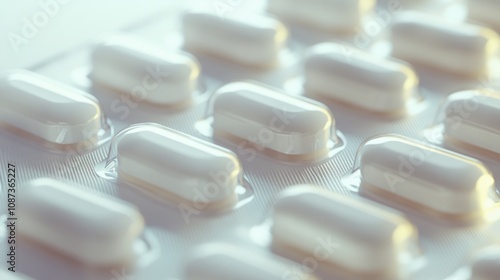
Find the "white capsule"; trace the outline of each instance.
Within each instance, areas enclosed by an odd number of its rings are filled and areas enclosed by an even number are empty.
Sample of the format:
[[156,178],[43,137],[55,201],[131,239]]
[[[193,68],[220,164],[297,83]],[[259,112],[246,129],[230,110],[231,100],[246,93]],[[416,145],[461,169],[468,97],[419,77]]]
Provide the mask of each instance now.
[[275,153],[297,159],[313,159],[323,156],[328,152],[329,142],[334,135],[330,135],[335,125],[334,120],[327,107],[320,103],[306,98],[293,97],[255,83],[243,82],[235,82],[223,86],[216,92],[213,105],[213,127],[215,137],[230,140],[240,145],[241,141],[248,141],[261,150],[266,149]]
[[267,9],[270,13],[274,14],[283,19],[301,23],[313,27],[329,31],[346,31],[351,32],[356,30],[361,24],[364,17],[372,11],[375,5],[376,0],[333,0],[329,1],[319,0],[269,0]]
[[391,136],[384,136],[368,141],[361,149],[361,191],[383,195],[391,194],[400,199],[398,201],[409,206],[414,206],[445,215],[451,215],[456,217],[475,218],[482,215],[487,206],[488,194],[494,184],[494,178],[486,166],[478,160],[439,148],[426,145],[405,137]]
[[448,101],[445,108],[445,118],[444,127],[447,140],[453,140],[499,154],[500,154],[500,94],[486,94],[482,91],[465,91],[453,94],[448,97]]
[[[209,244],[197,249],[192,258],[185,269],[185,274],[183,279],[188,280],[232,280],[236,279],[241,280],[273,280],[292,279],[294,273],[293,268],[296,264],[276,256],[270,254],[258,253],[232,245],[226,244]],[[318,280],[313,276],[303,272],[300,279],[305,280]]]
[[500,275],[500,247],[496,246],[494,247],[488,248],[483,251],[476,256],[473,261],[471,265],[471,277],[467,280],[497,280]]
[[230,16],[222,18],[214,14],[206,13],[193,12],[185,14],[183,29],[186,49],[202,52],[224,58],[239,63],[251,66],[271,66],[277,62],[279,53],[283,48],[286,42],[288,34],[286,27],[281,23],[273,18],[261,15],[247,15]]
[[117,170],[119,179],[141,188],[157,196],[171,200],[176,200],[190,204],[202,204],[204,209],[233,206],[237,198],[235,190],[240,182],[242,171],[240,164],[235,154],[226,149],[159,125],[139,125],[123,132],[115,141],[116,146],[118,166]]
[[188,53],[163,50],[153,45],[133,37],[123,36],[115,36],[96,46],[92,55],[92,68],[91,77],[94,82],[132,96],[135,101],[144,101],[161,105],[173,105],[185,103],[191,100],[193,93],[197,90],[200,67],[196,59]]
[[475,21],[485,23],[492,28],[500,32],[500,17],[498,17],[498,11],[500,11],[500,2],[497,0],[468,0],[469,18]]
[[22,217],[19,223],[19,230],[22,235],[65,255],[84,263],[97,266],[107,266],[128,262],[133,254],[133,243],[142,231],[144,224],[143,218],[135,207],[123,201],[99,196],[83,190],[72,185],[51,179],[44,178],[31,181],[23,188],[22,201],[19,205],[18,217]]
[[98,101],[89,94],[32,72],[21,70],[7,72],[0,76],[0,123],[10,129],[23,135],[30,135],[42,141],[58,145],[85,143],[96,143],[103,124],[103,116]]
[[391,30],[393,49],[393,56],[406,60],[410,62],[435,68],[444,71],[467,76],[475,76],[488,74],[488,69],[490,60],[496,53],[498,46],[498,35],[493,31],[483,27],[468,24],[447,22],[435,17],[412,12],[407,12],[398,17],[393,24]]
[[292,187],[283,192],[275,206],[273,228],[273,245],[278,251],[282,248],[287,248],[290,256],[295,255],[302,260],[306,257],[312,257],[324,263],[350,271],[357,274],[384,275],[393,274],[399,272],[400,256],[409,252],[406,250],[416,245],[417,233],[415,228],[398,212],[367,200],[357,200],[317,188],[309,185]]
[[[304,64],[305,86],[306,93],[312,96],[317,95],[321,97],[332,98],[356,106],[372,111],[386,113],[404,110],[406,103],[418,87],[418,78],[412,68],[402,63],[377,57],[353,48],[333,43],[322,43],[309,49],[306,55]],[[354,55],[346,55],[350,53]]]

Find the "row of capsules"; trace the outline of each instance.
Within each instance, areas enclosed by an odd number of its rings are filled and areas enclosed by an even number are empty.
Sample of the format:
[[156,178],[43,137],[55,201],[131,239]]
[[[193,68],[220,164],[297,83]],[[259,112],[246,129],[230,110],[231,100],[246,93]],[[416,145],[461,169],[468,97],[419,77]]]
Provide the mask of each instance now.
[[[310,186],[294,186],[283,192],[275,207],[272,230],[272,251],[286,258],[254,252],[228,244],[207,245],[200,249],[186,267],[185,280],[210,279],[317,279],[311,273],[297,274],[289,260],[325,262],[326,275],[352,279],[399,279],[418,253],[417,230],[401,213],[367,200],[355,200]],[[426,213],[448,219],[469,222],[487,219],[487,213],[497,202],[493,177],[486,166],[477,160],[399,136],[384,136],[369,140],[360,148],[359,191],[392,206],[416,207]],[[229,150],[156,124],[135,124],[115,135],[105,164],[109,175],[167,200],[196,211],[208,211],[234,208],[238,203],[237,188],[243,185],[243,171],[236,154]],[[210,134],[232,148],[243,148],[247,145],[258,146],[262,154],[284,162],[321,162],[333,155],[341,142],[341,133],[336,131],[334,118],[326,105],[304,97],[291,97],[255,82],[234,82],[221,87],[211,100]],[[84,263],[100,266],[126,262],[134,255],[133,246],[144,226],[143,218],[135,207],[125,202],[102,197],[53,179],[37,179],[26,186],[20,213],[25,220],[20,227],[21,234]],[[57,149],[90,142],[90,150],[109,139],[111,127],[103,115],[98,101],[90,95],[27,71],[12,71],[2,77],[0,96],[5,107],[2,111],[2,122],[7,129]],[[344,45],[324,43],[309,48],[304,61],[304,91],[308,96],[332,99],[384,114],[401,113],[418,86],[418,77],[407,63],[359,52],[346,59]],[[141,91],[134,86],[141,84],[148,90],[141,101],[163,106],[182,106],[189,104],[198,86],[200,67],[196,59],[187,53],[169,53],[128,36],[119,36],[95,47],[92,59],[92,81],[136,98]],[[478,26],[450,24],[413,13],[406,14],[391,26],[394,56],[461,75],[479,76],[486,74],[497,39],[493,31]],[[184,18],[185,47],[190,51],[210,54],[253,67],[272,67],[286,43],[287,29],[277,19],[259,15],[221,20],[215,15],[204,13],[187,13]],[[498,121],[500,102],[498,96],[481,92],[462,92],[450,96],[445,111],[444,133],[447,139],[496,154],[500,153]],[[374,6],[374,1],[333,1],[329,4],[298,1],[296,7],[278,0],[269,2],[269,11],[283,18],[327,29],[354,29]],[[499,250],[476,259],[465,279],[494,279],[498,274]],[[163,69],[169,74],[156,79],[153,75],[142,75],[154,66]],[[333,17],[324,11],[335,11],[342,7],[342,17]],[[401,158],[408,159],[409,170],[401,171]],[[277,110],[294,117],[280,120]],[[498,5],[487,1],[478,1],[473,5]],[[318,248],[318,239],[327,245]],[[460,126],[450,120],[461,119]],[[466,116],[460,108],[469,108]],[[482,9],[485,14],[495,9]]]

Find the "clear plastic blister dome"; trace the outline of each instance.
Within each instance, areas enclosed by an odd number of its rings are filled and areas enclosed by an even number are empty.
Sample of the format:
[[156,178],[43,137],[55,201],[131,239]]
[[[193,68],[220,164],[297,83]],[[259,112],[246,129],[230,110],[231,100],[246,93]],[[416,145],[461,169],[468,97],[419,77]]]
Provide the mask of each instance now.
[[244,156],[250,156],[262,155],[268,158],[289,164],[320,163],[332,157],[343,149],[345,141],[341,132],[336,129],[334,116],[326,106],[321,103],[307,98],[290,96],[277,90],[255,82],[243,81],[224,85],[215,92],[209,102],[205,119],[197,122],[196,127],[203,135],[214,138],[214,141],[222,143]]
[[13,70],[3,74],[0,78],[0,101],[2,108],[0,116],[0,125],[5,129],[23,138],[31,140],[54,152],[83,154],[95,149],[110,138],[112,134],[112,127],[104,115],[98,100],[90,94],[30,71],[20,70]]
[[433,216],[444,222],[465,224],[495,220],[499,218],[500,199],[493,175],[487,166],[479,160],[405,137],[398,135],[383,135],[369,139],[361,145],[358,151],[352,172],[343,178],[343,183],[352,191],[397,208],[420,214]]
[[96,172],[102,177],[112,181],[131,185],[147,193],[176,206],[180,211],[205,212],[233,209],[247,203],[253,196],[253,191],[248,182],[244,179],[242,167],[236,155],[228,150],[208,142],[203,141],[188,135],[154,123],[144,123],[130,126],[119,132],[112,140],[107,159],[96,166]]
[[500,117],[500,92],[489,89],[482,89],[478,90],[473,90],[457,92],[449,96],[441,107],[436,117],[433,125],[424,131],[424,135],[429,142],[473,155],[496,160],[500,160]]

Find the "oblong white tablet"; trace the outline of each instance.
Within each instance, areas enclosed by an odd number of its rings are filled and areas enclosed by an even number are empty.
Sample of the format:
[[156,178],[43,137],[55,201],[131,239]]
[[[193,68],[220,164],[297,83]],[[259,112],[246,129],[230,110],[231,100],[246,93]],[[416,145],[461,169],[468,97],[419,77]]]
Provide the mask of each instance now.
[[301,277],[302,280],[318,280],[315,277],[307,273],[298,273],[292,269],[296,264],[276,256],[270,254],[258,253],[233,245],[219,243],[200,246],[195,252],[192,258],[186,266],[183,279],[188,280],[254,280],[258,279],[267,280],[272,280],[293,279],[293,277]]
[[392,274],[399,270],[400,258],[401,254],[409,254],[408,249],[416,245],[417,231],[400,213],[367,200],[357,200],[330,192],[308,185],[289,187],[282,194],[275,206],[272,232],[273,236],[273,247],[278,248],[286,248],[290,249],[299,256],[315,258],[320,263],[326,263],[358,274],[385,275]]
[[368,141],[361,149],[361,191],[365,191],[378,194],[392,194],[401,199],[401,203],[411,206],[415,206],[441,214],[459,217],[472,218],[482,215],[487,205],[489,191],[494,187],[494,178],[486,166],[478,160],[439,148],[426,145],[411,139],[400,136],[383,136]]
[[19,220],[19,230],[22,235],[65,255],[84,263],[97,266],[108,266],[128,262],[133,255],[133,243],[142,231],[144,224],[143,217],[134,206],[116,199],[106,198],[93,194],[75,186],[48,178],[32,180],[23,188],[22,203],[19,203],[18,216],[23,218]]
[[272,152],[298,159],[312,159],[320,157],[326,154],[329,148],[329,142],[335,135],[335,120],[326,106],[313,100],[301,97],[293,97],[255,83],[247,82],[234,82],[221,87],[215,94],[213,105],[213,121],[214,137],[230,140],[240,145],[242,140],[247,141],[256,146],[261,150],[265,149]]
[[363,18],[373,10],[376,0],[334,0],[330,1],[316,0],[269,0],[267,10],[271,13],[276,15],[281,18],[328,31],[345,31],[350,32],[354,31],[361,25]]
[[500,31],[500,19],[498,16],[498,11],[500,11],[500,2],[496,0],[468,0],[469,18],[475,21],[481,22],[486,24],[495,30]]
[[468,76],[476,76],[488,74],[488,68],[490,60],[496,53],[498,46],[498,35],[492,30],[483,27],[461,23],[451,23],[432,16],[411,12],[405,12],[396,19],[391,28],[391,33],[393,49],[393,56],[414,63],[427,66],[451,73]]
[[283,48],[286,42],[288,36],[288,32],[285,26],[277,20],[263,15],[250,15],[248,14],[235,16],[221,17],[214,14],[198,12],[191,12],[184,16],[183,27],[185,47],[190,50],[202,52],[220,57],[239,63],[250,66],[264,67],[271,66],[277,62],[279,53]]
[[[322,97],[331,98],[372,111],[386,113],[404,110],[407,102],[418,87],[418,78],[412,68],[402,63],[377,57],[373,55],[342,45],[334,43],[322,43],[310,48],[306,54],[304,63],[305,89],[307,95],[318,95]],[[356,53],[351,56],[347,53]]]
[[235,189],[239,185],[242,174],[241,166],[236,155],[230,151],[210,143],[162,126],[145,124],[130,127],[117,136],[115,141],[117,156],[117,169],[118,179],[148,191],[159,197],[191,204],[204,203],[203,209],[222,208],[234,205],[237,199]]
[[495,280],[499,278],[500,272],[500,246],[495,246],[484,250],[477,255],[472,262],[471,267],[471,276],[469,280]]
[[104,119],[98,101],[89,94],[32,72],[21,70],[8,71],[0,76],[0,123],[9,128],[24,135],[28,135],[45,142],[62,145],[84,143],[95,144],[98,140],[98,135],[103,127]]
[[478,91],[465,91],[455,93],[449,96],[444,110],[445,114],[444,130],[447,140],[453,140],[499,154],[500,154],[500,93],[488,94],[484,91]]
[[174,105],[189,102],[197,89],[200,72],[200,66],[196,59],[188,53],[168,51],[134,37],[122,35],[109,38],[95,47],[92,56],[92,70],[91,75],[92,81],[123,93],[131,95],[135,100],[148,102],[161,105]]

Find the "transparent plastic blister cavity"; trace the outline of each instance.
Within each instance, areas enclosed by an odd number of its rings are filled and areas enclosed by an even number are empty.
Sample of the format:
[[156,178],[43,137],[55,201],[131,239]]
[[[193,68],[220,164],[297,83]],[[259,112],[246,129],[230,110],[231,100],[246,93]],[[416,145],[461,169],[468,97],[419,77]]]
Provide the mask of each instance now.
[[253,196],[253,191],[249,183],[244,178],[244,172],[236,155],[230,151],[216,145],[154,123],[144,123],[131,125],[118,133],[112,139],[106,160],[97,164],[95,170],[100,176],[113,182],[127,184],[176,206],[183,213],[187,215],[191,213],[214,212],[237,208],[249,202]]
[[500,115],[500,93],[496,90],[484,88],[485,89],[470,90],[457,92],[449,95],[437,114],[434,124],[427,129],[424,133],[427,140],[432,143],[445,146],[474,155],[498,160],[500,152],[500,130],[498,126],[498,119]]
[[2,107],[0,122],[2,128],[19,136],[23,140],[30,140],[49,150],[64,153],[68,151],[76,150],[81,154],[95,149],[109,139],[113,132],[112,127],[103,112],[99,101],[93,96],[85,92],[35,73],[23,70],[13,70],[2,74],[0,78],[0,96]]
[[223,143],[241,156],[246,157],[263,156],[281,163],[294,165],[307,164],[316,164],[334,156],[345,147],[345,138],[341,132],[336,129],[334,116],[326,106],[311,99],[291,96],[276,89],[251,81],[239,81],[224,85],[215,91],[207,104],[206,116],[195,124],[197,130],[205,136],[213,138],[217,142]]
[[370,139],[363,143],[358,150],[352,171],[343,178],[344,185],[353,191],[362,195],[400,209],[414,212],[436,218],[444,223],[469,224],[484,222],[490,223],[500,219],[500,198],[497,188],[498,184],[487,166],[479,160],[399,135],[382,135]]
[[284,83],[285,90],[291,94],[304,95],[330,105],[352,106],[353,110],[362,110],[390,118],[397,118],[420,113],[425,107],[424,97],[418,92],[419,79],[414,70],[408,63],[391,58],[383,57],[340,43],[327,42],[314,45],[306,50],[301,71]]

